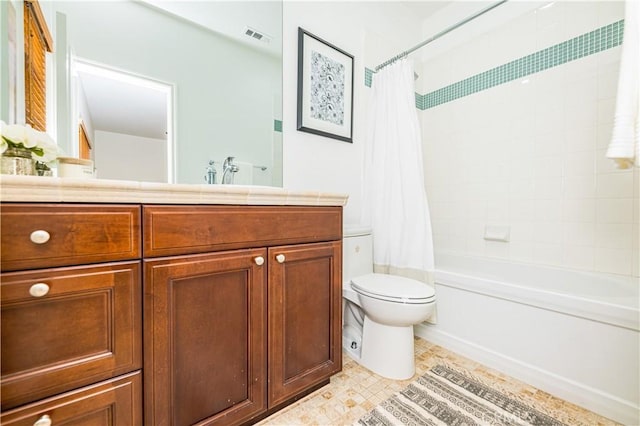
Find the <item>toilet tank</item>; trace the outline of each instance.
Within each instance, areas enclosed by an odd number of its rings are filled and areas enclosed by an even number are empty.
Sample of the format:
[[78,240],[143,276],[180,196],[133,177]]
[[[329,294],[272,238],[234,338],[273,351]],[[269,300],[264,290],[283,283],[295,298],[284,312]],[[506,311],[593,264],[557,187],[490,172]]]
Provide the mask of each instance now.
[[373,259],[372,234],[370,228],[360,227],[347,227],[344,228],[343,237],[343,281],[348,282],[354,277],[371,273],[373,272]]

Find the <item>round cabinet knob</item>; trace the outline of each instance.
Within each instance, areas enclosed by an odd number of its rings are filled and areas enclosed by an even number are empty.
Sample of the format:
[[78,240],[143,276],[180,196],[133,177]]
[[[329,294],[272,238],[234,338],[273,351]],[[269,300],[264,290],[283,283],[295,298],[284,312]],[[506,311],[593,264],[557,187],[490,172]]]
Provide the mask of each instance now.
[[29,290],[30,295],[34,297],[40,297],[44,296],[49,292],[50,288],[47,284],[43,283],[36,283],[31,286]]
[[276,260],[280,263],[284,263],[285,259],[285,255],[283,254],[280,254],[276,255]]
[[33,243],[38,244],[43,244],[49,241],[50,237],[50,235],[47,231],[43,230],[35,230],[37,231],[33,231],[30,235],[30,239]]
[[259,266],[262,266],[264,264],[265,260],[262,256],[259,256],[254,258],[255,263]]
[[52,425],[52,421],[50,417],[47,415],[43,415],[32,425],[35,426],[50,426]]

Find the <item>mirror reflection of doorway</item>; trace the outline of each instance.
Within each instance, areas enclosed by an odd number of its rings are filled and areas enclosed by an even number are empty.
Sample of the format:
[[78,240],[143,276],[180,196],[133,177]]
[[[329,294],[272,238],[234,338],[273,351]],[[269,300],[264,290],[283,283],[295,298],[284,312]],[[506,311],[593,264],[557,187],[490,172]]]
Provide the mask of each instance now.
[[98,178],[169,183],[174,182],[173,137],[173,89],[172,85],[75,58],[73,62],[73,74],[77,79],[73,117],[77,117],[76,127],[78,134],[78,153],[83,157],[93,159]]

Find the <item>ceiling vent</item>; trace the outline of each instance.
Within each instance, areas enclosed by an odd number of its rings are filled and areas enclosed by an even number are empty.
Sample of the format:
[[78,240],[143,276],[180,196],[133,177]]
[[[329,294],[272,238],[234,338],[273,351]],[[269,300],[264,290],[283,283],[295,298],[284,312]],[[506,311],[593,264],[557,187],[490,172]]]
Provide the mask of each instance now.
[[262,32],[256,30],[252,28],[247,26],[244,30],[244,34],[248,37],[249,37],[255,40],[269,44],[271,40],[271,37]]

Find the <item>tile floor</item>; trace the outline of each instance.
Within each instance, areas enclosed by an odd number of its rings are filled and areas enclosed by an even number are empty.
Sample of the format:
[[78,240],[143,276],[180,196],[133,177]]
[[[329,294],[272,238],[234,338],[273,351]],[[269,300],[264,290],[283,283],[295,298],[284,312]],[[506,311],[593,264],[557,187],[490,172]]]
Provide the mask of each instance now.
[[[331,383],[279,412],[261,421],[258,425],[350,425],[381,402],[410,383],[413,379],[402,381],[391,380],[380,377],[362,367],[343,353],[343,371],[331,378]],[[514,396],[533,405],[539,410],[552,415],[568,425],[579,426],[616,425],[616,423],[493,370],[417,337],[415,341],[416,359],[416,374],[420,375],[437,364],[442,363],[469,371],[486,383],[491,383],[497,390]]]

